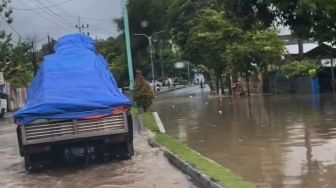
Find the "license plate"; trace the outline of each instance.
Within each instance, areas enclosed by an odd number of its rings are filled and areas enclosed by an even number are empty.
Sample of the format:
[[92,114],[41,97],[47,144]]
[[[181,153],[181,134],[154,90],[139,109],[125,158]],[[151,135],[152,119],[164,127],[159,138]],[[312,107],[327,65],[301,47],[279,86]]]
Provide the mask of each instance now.
[[64,152],[66,156],[70,156],[69,155],[76,157],[83,157],[84,155],[84,148],[67,148],[69,149],[65,149]]

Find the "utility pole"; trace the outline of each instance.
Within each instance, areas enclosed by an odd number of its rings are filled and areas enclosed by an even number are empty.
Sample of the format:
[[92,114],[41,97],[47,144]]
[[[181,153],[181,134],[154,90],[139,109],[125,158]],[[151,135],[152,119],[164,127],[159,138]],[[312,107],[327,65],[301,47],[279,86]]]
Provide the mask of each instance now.
[[154,92],[155,94],[156,92],[156,87],[155,80],[154,63],[153,59],[154,47],[152,43],[151,37],[147,40],[149,40],[149,44],[150,56],[151,63],[152,75],[152,81]]
[[[79,33],[83,34],[83,36],[84,34],[85,36],[85,32],[82,30],[87,29],[89,28],[89,24],[84,25],[86,24],[81,24],[79,15],[78,18],[78,24],[76,24],[76,28],[78,29]],[[86,34],[89,35],[90,35],[90,34],[88,31]]]
[[48,37],[47,35],[48,41],[48,50],[50,54],[51,54],[53,50],[52,51],[51,41],[49,33],[48,32]]
[[303,57],[304,53],[303,40],[302,39],[298,39],[298,46],[299,56],[302,57]]
[[32,57],[31,56],[32,60],[32,64],[34,72],[34,75],[36,75],[38,70],[37,61],[37,59],[36,54],[37,56],[35,43],[33,40],[31,43],[31,49],[32,55],[31,53]]
[[192,83],[190,81],[190,63],[188,60],[187,64],[188,78],[188,84]]
[[159,45],[160,51],[160,57],[161,71],[162,82],[165,83],[165,78],[164,71],[163,62],[162,53],[162,49],[161,40],[159,43],[160,47]]
[[122,10],[124,22],[124,29],[126,45],[127,59],[128,66],[129,80],[130,84],[129,88],[131,92],[132,97],[133,97],[134,83],[133,67],[132,60],[131,52],[130,39],[129,24],[128,17],[128,13],[126,4],[125,0],[120,0],[120,2]]
[[331,60],[330,64],[331,62],[331,68],[330,66],[331,72],[331,80],[332,92],[335,93],[335,79],[334,70],[333,57],[331,57],[330,62]]

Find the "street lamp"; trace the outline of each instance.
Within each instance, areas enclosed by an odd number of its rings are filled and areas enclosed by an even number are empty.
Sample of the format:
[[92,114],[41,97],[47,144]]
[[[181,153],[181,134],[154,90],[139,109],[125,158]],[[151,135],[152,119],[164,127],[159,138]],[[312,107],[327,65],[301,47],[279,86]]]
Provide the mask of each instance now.
[[165,30],[160,30],[162,31],[155,32],[153,33],[149,36],[145,34],[132,34],[135,36],[143,36],[147,38],[148,42],[148,50],[150,54],[151,65],[152,75],[152,80],[154,92],[156,92],[155,80],[154,67],[153,59],[154,47],[152,43],[152,38],[153,36],[158,34],[161,33],[165,32]]

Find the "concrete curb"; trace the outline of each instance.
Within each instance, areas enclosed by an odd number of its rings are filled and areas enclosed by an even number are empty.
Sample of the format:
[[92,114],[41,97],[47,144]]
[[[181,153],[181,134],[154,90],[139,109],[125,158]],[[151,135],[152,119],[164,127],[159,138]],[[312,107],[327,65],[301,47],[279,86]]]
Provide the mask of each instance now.
[[[206,188],[224,188],[224,187],[215,182],[208,176],[181,159],[178,156],[171,152],[166,148],[157,143],[154,138],[155,136],[152,132],[148,130],[148,136],[149,136],[148,140],[148,144],[152,147],[158,147],[163,151],[165,156],[172,164],[183,172],[188,175],[199,185]],[[161,133],[165,133],[166,132],[163,125],[157,112],[153,112],[153,115],[155,119],[157,125]]]
[[192,178],[199,185],[200,185],[205,188],[226,188],[211,180],[211,178],[197,169],[193,167],[186,162],[181,159],[176,155],[171,152],[167,149],[163,147],[162,147],[155,141],[153,137],[153,133],[149,132],[148,144],[152,147],[159,147],[163,151],[165,156],[169,161],[171,163],[180,170]]
[[182,171],[187,174],[200,184],[206,188],[225,188],[210,179],[211,178],[204,174],[187,163],[179,158],[178,156],[166,150],[165,152],[164,150],[164,154],[168,159],[169,161]]

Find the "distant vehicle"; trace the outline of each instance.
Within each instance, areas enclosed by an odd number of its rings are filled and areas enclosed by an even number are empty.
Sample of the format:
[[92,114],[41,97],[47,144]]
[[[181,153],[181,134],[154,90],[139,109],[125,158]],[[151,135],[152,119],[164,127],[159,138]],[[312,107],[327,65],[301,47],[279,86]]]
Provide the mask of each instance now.
[[[162,82],[155,80],[155,86],[158,87],[162,87],[163,86]],[[153,88],[153,84],[154,85],[152,81],[148,81],[148,85],[149,84],[151,88]]]
[[7,111],[7,99],[5,94],[0,94],[0,118],[4,118],[5,114]]
[[93,39],[81,34],[74,34],[60,38],[56,45],[56,53],[45,57],[43,64],[34,79],[30,89],[26,105],[14,114],[14,118],[17,125],[17,135],[20,154],[24,158],[26,170],[31,170],[43,168],[62,161],[70,163],[79,162],[101,161],[105,162],[112,158],[123,159],[130,159],[134,153],[133,146],[133,126],[130,110],[131,102],[118,88],[108,68],[107,62],[100,56],[96,54]]

